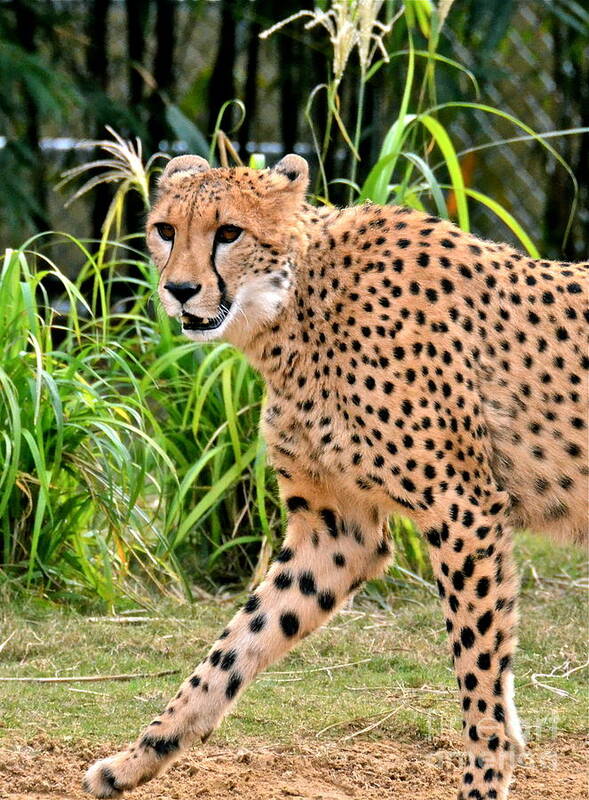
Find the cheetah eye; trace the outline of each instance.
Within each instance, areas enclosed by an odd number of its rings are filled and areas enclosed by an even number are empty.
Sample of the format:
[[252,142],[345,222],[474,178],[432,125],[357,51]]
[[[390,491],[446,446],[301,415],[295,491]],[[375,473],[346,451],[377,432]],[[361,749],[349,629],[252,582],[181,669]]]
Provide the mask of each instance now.
[[215,242],[221,244],[226,244],[231,243],[237,240],[243,231],[240,227],[228,224],[229,225],[223,225],[218,228],[215,234]]
[[175,233],[175,229],[171,224],[165,223],[156,223],[155,226],[158,234],[162,240],[169,242],[174,240]]

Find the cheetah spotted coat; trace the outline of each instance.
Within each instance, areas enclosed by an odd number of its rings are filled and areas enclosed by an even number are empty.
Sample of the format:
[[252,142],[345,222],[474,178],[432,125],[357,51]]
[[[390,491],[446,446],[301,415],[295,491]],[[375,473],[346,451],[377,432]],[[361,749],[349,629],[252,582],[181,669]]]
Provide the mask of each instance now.
[[516,641],[518,584],[512,554],[512,527],[530,526],[580,540],[587,532],[587,266],[532,260],[506,245],[485,242],[440,219],[406,208],[365,205],[346,209],[314,208],[305,202],[308,166],[297,156],[286,156],[273,170],[211,169],[199,156],[174,158],[164,172],[147,228],[149,246],[161,273],[160,296],[167,313],[181,319],[186,335],[197,341],[222,338],[240,347],[266,379],[268,395],[262,425],[289,517],[284,543],[267,575],[165,709],[129,748],[90,767],[84,786],[95,797],[114,798],[158,775],[194,740],[207,738],[245,686],[263,669],[328,619],[368,579],[380,575],[391,558],[386,519],[397,513],[413,519],[427,540],[445,619],[460,694],[468,758],[457,797],[486,800],[506,798],[514,760],[524,745],[513,700],[512,658]]

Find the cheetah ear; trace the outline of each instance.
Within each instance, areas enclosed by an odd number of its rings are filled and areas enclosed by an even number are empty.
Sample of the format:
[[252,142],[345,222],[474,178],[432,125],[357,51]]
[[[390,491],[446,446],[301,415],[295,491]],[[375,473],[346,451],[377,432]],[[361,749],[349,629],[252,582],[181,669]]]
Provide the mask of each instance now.
[[166,166],[159,180],[160,184],[164,183],[173,176],[179,175],[181,172],[183,177],[197,174],[205,172],[211,169],[209,164],[203,157],[196,155],[183,155],[171,159]]
[[307,161],[303,158],[295,154],[287,154],[273,167],[272,171],[284,176],[288,179],[288,183],[287,187],[304,194],[307,188],[309,180],[309,170]]

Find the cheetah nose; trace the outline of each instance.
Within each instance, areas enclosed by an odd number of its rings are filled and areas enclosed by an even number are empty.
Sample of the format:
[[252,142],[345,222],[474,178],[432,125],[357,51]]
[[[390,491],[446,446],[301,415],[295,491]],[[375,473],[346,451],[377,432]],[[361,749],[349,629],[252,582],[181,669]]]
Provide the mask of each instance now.
[[168,282],[163,287],[177,300],[183,305],[185,303],[194,296],[200,292],[201,288],[201,284],[195,284],[188,282]]

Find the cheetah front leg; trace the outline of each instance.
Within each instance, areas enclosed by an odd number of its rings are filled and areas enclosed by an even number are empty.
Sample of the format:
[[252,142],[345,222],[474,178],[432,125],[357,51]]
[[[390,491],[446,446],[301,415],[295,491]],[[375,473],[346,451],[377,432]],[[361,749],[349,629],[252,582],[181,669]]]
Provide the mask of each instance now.
[[281,489],[289,511],[289,520],[284,545],[263,582],[225,629],[204,660],[184,683],[161,715],[153,721],[132,745],[112,757],[97,762],[87,771],[83,787],[97,798],[113,798],[150,780],[165,769],[196,739],[205,740],[217,726],[236,698],[261,670],[285,654],[296,642],[327,621],[340,604],[366,579],[381,573],[388,561],[389,547],[382,520],[376,512],[363,509],[362,504],[349,497],[344,500],[335,489],[287,476],[281,477]]
[[468,759],[458,796],[459,800],[502,800],[506,798],[515,759],[524,746],[513,698],[512,658],[516,643],[518,581],[512,553],[512,534],[504,515],[505,494],[497,493],[480,503],[477,499],[456,495],[456,502],[446,502],[428,512],[429,523],[420,523],[429,544],[430,556],[444,610],[454,665],[461,696],[463,723]]

